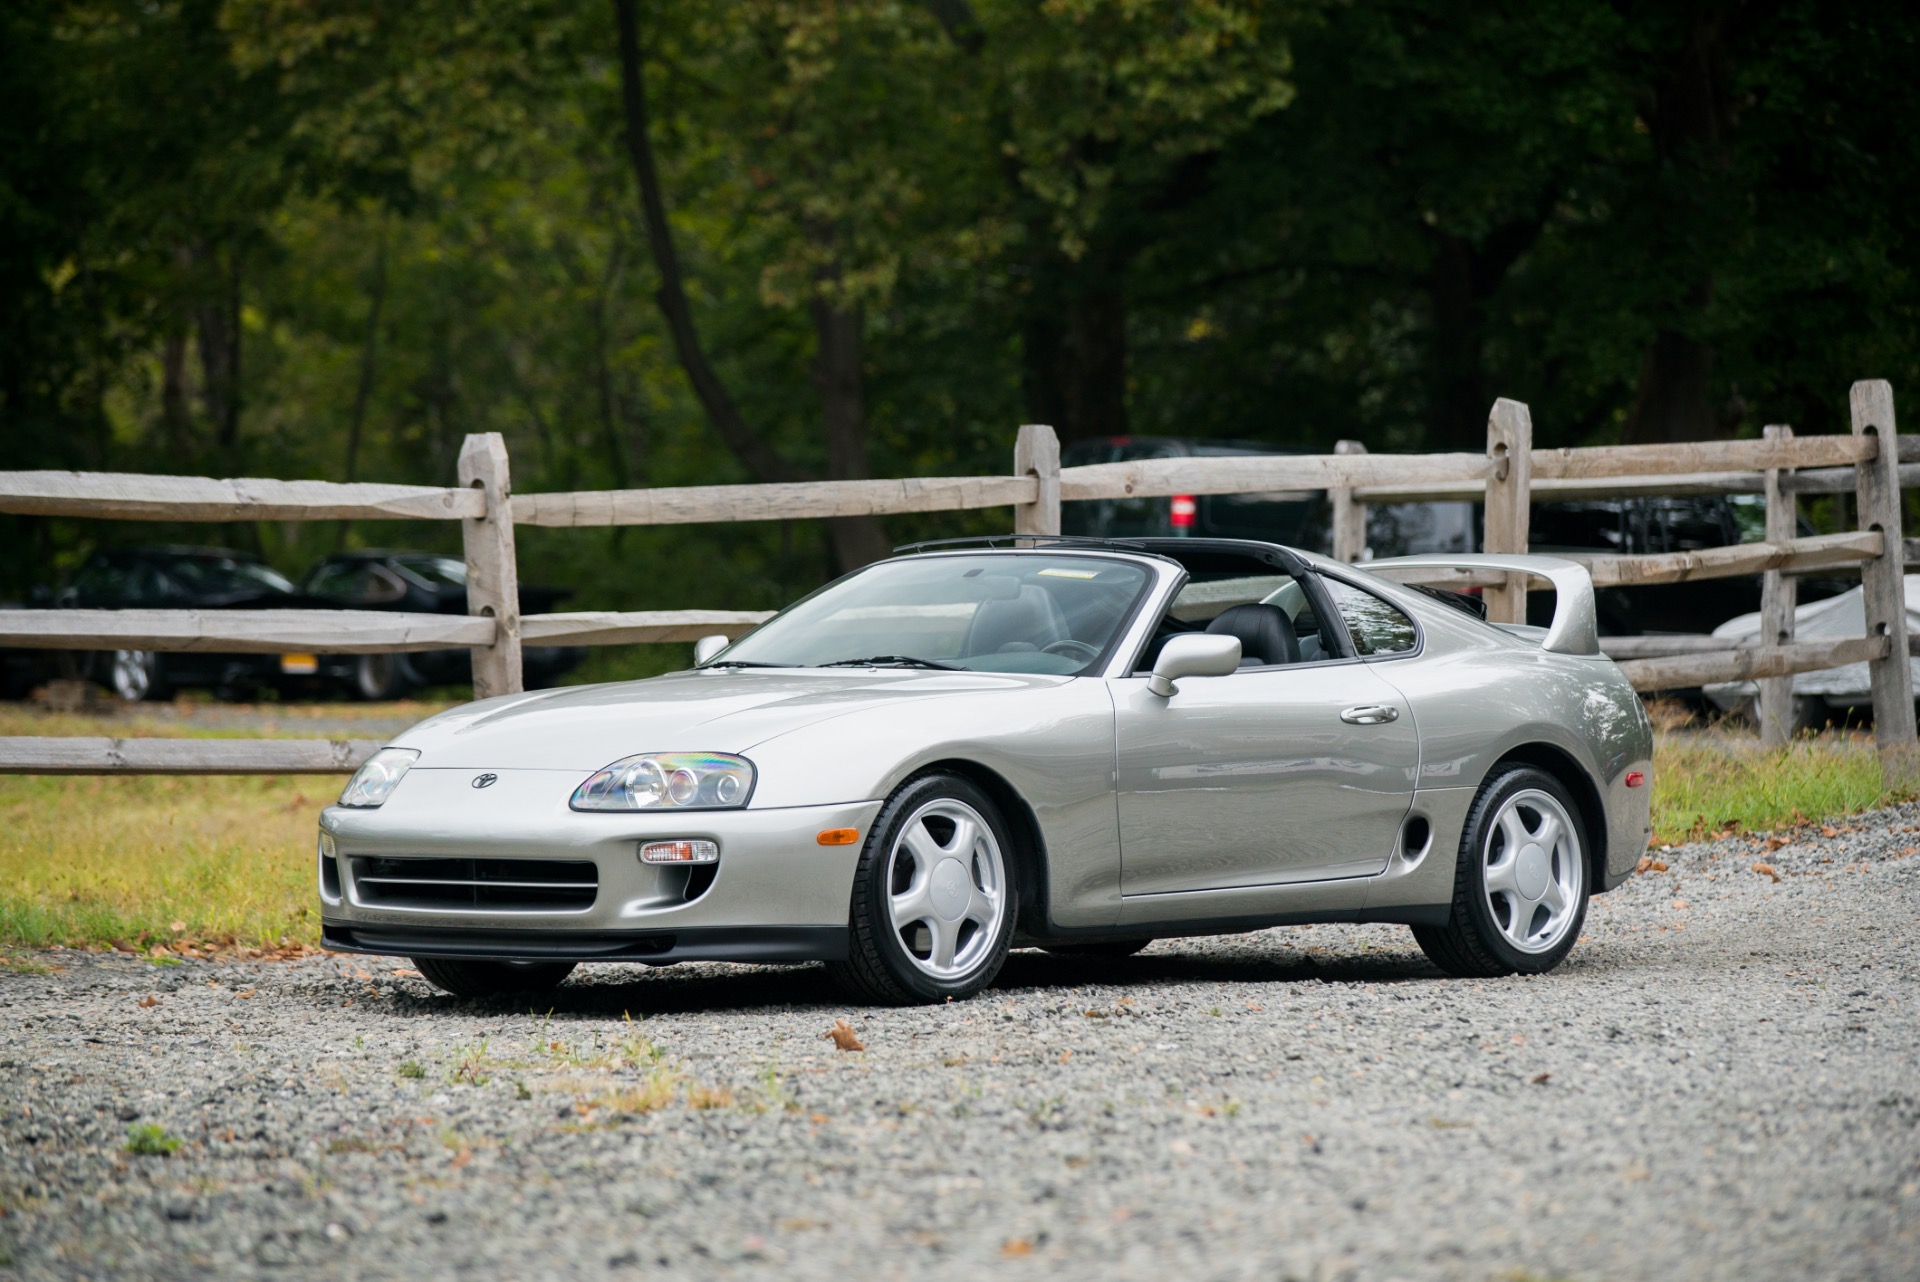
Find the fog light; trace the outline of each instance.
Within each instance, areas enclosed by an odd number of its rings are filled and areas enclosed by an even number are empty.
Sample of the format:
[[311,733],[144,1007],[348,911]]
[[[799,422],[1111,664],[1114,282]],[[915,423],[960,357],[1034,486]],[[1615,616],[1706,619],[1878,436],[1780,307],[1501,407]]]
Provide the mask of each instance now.
[[643,843],[640,847],[639,856],[642,862],[652,864],[709,864],[717,862],[719,854],[717,843],[710,840],[675,840]]

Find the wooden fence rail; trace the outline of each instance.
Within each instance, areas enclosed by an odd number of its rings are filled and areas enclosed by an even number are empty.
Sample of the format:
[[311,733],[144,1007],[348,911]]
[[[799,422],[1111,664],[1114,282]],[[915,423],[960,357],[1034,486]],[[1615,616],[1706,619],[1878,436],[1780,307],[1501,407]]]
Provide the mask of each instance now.
[[[476,697],[520,689],[522,645],[604,645],[688,640],[755,627],[765,613],[700,610],[519,615],[514,529],[788,520],[1010,508],[1016,533],[1058,534],[1062,501],[1327,490],[1334,503],[1336,553],[1359,558],[1368,503],[1452,499],[1484,502],[1487,551],[1526,552],[1532,503],[1557,499],[1729,493],[1766,493],[1769,537],[1761,543],[1662,555],[1582,556],[1598,587],[1636,585],[1765,573],[1768,633],[1754,646],[1697,638],[1656,655],[1632,638],[1612,650],[1638,689],[1758,678],[1772,707],[1790,674],[1865,660],[1871,670],[1882,767],[1891,783],[1920,776],[1901,586],[1905,558],[1920,548],[1902,537],[1899,487],[1920,484],[1920,451],[1897,437],[1890,386],[1867,381],[1851,391],[1852,432],[1799,437],[1781,428],[1753,440],[1535,450],[1528,407],[1502,399],[1492,410],[1485,453],[1375,455],[1348,441],[1334,454],[1161,459],[1061,468],[1059,442],[1047,426],[1021,428],[1011,475],[513,494],[505,443],[496,433],[469,437],[461,452],[455,488],[59,472],[0,472],[0,513],[165,521],[432,519],[461,522],[468,572],[467,616],[370,611],[0,610],[0,646],[101,649],[364,653],[466,647],[473,653]],[[290,772],[351,770],[372,746],[349,741],[0,739],[0,772]],[[1793,644],[1790,607],[1780,612],[1796,573],[1859,565],[1867,599],[1867,636],[1817,644]],[[1861,530],[1800,539],[1784,514],[1798,494],[1854,492]],[[1428,571],[1420,581],[1486,588],[1490,619],[1513,624],[1525,618],[1525,576]]]

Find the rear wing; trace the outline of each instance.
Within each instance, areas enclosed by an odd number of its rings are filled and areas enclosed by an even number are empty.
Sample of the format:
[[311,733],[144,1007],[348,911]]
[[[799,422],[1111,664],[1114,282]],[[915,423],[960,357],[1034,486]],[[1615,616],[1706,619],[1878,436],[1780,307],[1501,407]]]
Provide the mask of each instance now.
[[1397,582],[1418,583],[1450,588],[1498,582],[1499,573],[1516,573],[1547,580],[1555,591],[1555,612],[1540,648],[1547,651],[1582,656],[1600,656],[1593,584],[1588,568],[1572,561],[1548,556],[1525,554],[1432,554],[1394,558],[1364,563],[1355,567]]

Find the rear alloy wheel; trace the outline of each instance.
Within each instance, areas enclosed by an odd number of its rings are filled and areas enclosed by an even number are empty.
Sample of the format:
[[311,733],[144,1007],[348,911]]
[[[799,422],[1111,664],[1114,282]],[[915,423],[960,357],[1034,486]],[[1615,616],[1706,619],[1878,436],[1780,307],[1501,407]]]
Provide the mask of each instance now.
[[1576,942],[1588,902],[1588,866],[1584,829],[1573,800],[1559,780],[1536,768],[1515,765],[1497,773],[1484,784],[1471,809],[1461,843],[1450,921],[1444,927],[1413,927],[1415,938],[1430,960],[1452,975],[1471,977],[1545,973],[1560,963]]
[[431,984],[455,996],[475,998],[544,992],[559,986],[576,967],[572,962],[493,961],[416,957],[411,959],[414,966]]
[[972,782],[949,774],[932,774],[910,781],[882,808],[856,869],[850,913],[850,959],[830,965],[835,977],[858,998],[884,1004],[922,1004],[967,997],[987,986],[1000,970],[1008,951],[1017,905],[1005,826],[991,799]]
[[109,685],[117,697],[126,702],[135,703],[164,697],[159,658],[154,652],[132,650],[118,650],[113,652],[109,670]]

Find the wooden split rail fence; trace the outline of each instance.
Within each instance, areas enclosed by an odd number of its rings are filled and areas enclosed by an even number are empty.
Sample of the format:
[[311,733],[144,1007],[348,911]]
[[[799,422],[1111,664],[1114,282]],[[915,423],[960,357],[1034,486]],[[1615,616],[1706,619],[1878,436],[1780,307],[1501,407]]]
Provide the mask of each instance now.
[[[808,519],[1011,507],[1015,534],[1058,535],[1063,501],[1323,490],[1331,497],[1335,556],[1358,559],[1368,503],[1471,497],[1485,504],[1485,551],[1526,552],[1531,502],[1570,497],[1757,492],[1768,495],[1766,542],[1669,555],[1584,557],[1598,585],[1646,584],[1764,573],[1766,630],[1760,645],[1736,648],[1704,638],[1628,638],[1609,645],[1639,690],[1758,678],[1777,729],[1790,675],[1864,660],[1870,666],[1881,765],[1890,781],[1920,777],[1903,594],[1902,483],[1920,483],[1920,463],[1902,465],[1890,385],[1876,380],[1853,386],[1850,433],[1800,436],[1775,428],[1758,440],[1534,450],[1527,406],[1496,401],[1484,453],[1374,455],[1347,441],[1333,455],[1158,459],[1065,468],[1051,427],[1021,427],[1011,475],[718,486],[514,495],[504,440],[496,433],[466,438],[454,488],[60,472],[0,472],[0,513],[158,521],[413,519],[460,522],[467,566],[467,617],[371,611],[0,610],[0,645],[66,649],[365,653],[470,648],[476,698],[520,690],[523,643],[593,645],[683,641],[754,627],[765,613],[700,610],[519,615],[514,530],[518,524],[565,528]],[[196,740],[0,737],[0,773],[324,773],[350,770],[378,745],[352,740]],[[1867,635],[1809,645],[1791,640],[1794,574],[1857,564],[1865,584]],[[1860,531],[1809,538],[1795,537],[1794,496],[1845,490],[1857,495]],[[1525,576],[1425,571],[1418,582],[1484,588],[1492,620],[1525,620]]]

